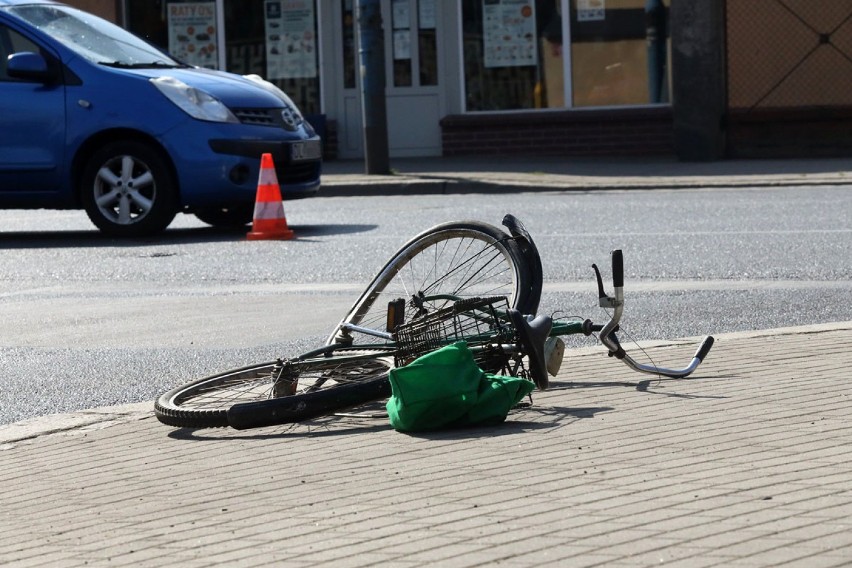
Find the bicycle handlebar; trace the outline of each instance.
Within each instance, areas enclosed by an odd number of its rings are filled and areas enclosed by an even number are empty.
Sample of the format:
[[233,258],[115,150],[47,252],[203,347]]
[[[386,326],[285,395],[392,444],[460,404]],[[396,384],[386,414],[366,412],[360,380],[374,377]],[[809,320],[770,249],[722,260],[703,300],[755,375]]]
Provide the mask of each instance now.
[[636,371],[675,378],[684,378],[691,374],[706,357],[714,343],[714,338],[710,336],[705,337],[689,364],[681,369],[672,369],[662,368],[655,365],[640,364],[630,357],[621,346],[615,333],[618,327],[624,308],[623,291],[623,255],[621,250],[615,250],[611,253],[614,296],[610,297],[603,292],[603,286],[599,271],[595,265],[595,269],[601,294],[600,303],[602,307],[613,308],[613,313],[610,320],[600,332],[599,339],[609,350],[609,354],[621,360]]
[[623,255],[621,250],[615,250],[611,253],[613,285],[615,289],[622,288],[624,284],[623,271]]

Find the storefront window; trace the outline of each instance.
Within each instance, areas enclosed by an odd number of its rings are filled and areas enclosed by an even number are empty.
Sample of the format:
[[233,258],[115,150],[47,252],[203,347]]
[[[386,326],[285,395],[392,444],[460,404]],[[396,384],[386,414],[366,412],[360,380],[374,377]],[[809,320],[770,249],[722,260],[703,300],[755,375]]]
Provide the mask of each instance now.
[[391,8],[392,15],[393,87],[433,86],[438,84],[437,47],[436,0],[392,0]]
[[438,51],[436,29],[437,25],[436,0],[418,0],[418,32],[419,82],[420,86],[431,86],[438,85],[438,62],[437,49]]
[[571,42],[573,101],[574,106],[638,105],[668,102],[667,59],[667,17],[669,0],[610,0],[595,2],[588,0],[571,0]]
[[[668,45],[667,14],[670,0],[463,0],[462,7],[466,105],[468,111],[475,111],[655,104],[668,102]],[[562,17],[566,13],[571,15],[567,30]],[[570,43],[566,45],[564,34],[568,31]]]
[[317,51],[319,47],[315,0],[224,0],[227,67],[229,71],[242,74],[258,74],[283,89],[306,114],[320,114],[319,72]]
[[[439,84],[438,51],[438,0],[390,0],[390,24],[383,20],[383,29],[385,36],[384,50],[391,50],[392,64],[388,80],[393,87],[406,87],[435,86]],[[344,88],[350,89],[356,87],[356,63],[358,56],[356,46],[357,0],[342,0],[342,34],[343,78]]]
[[395,87],[412,86],[411,27],[410,0],[392,0],[393,58],[393,84]]
[[526,109],[547,106],[542,95],[543,70],[540,63],[538,43],[542,27],[546,22],[547,8],[552,7],[553,1],[548,2],[528,0],[463,0],[463,53],[467,111]]
[[212,69],[218,68],[219,52],[217,32],[216,1],[204,1],[206,2],[174,0],[127,0],[126,6],[128,26],[131,31],[170,53],[174,57],[189,64]]
[[217,69],[219,57],[216,4],[223,6],[225,25],[225,61],[227,71],[240,74],[258,74],[282,88],[307,115],[320,113],[317,25],[315,0],[231,0],[207,1],[171,0],[126,0],[127,18],[130,30],[189,64]]

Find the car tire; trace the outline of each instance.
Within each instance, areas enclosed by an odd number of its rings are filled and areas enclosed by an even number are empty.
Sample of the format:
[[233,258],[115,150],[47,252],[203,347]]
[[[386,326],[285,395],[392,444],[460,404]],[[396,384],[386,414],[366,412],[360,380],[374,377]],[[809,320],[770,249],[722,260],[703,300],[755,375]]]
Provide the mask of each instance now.
[[108,143],[94,152],[83,170],[81,189],[81,200],[84,208],[91,221],[103,232],[111,236],[126,237],[147,236],[161,232],[172,222],[178,211],[178,197],[177,184],[167,161],[158,150],[143,142],[128,140]]
[[229,228],[238,228],[243,227],[252,222],[254,211],[254,204],[245,204],[226,207],[198,209],[193,212],[196,217],[201,221],[214,227]]

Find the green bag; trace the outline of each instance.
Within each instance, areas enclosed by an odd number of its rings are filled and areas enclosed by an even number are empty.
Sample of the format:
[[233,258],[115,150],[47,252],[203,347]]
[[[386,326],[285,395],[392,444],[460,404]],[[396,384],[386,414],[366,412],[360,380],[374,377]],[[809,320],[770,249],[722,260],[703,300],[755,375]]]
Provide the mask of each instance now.
[[511,408],[534,389],[534,384],[526,379],[485,373],[477,365],[466,342],[460,341],[424,355],[408,365],[391,370],[390,375],[392,394],[386,405],[392,427],[399,431],[425,431],[446,428],[503,423]]

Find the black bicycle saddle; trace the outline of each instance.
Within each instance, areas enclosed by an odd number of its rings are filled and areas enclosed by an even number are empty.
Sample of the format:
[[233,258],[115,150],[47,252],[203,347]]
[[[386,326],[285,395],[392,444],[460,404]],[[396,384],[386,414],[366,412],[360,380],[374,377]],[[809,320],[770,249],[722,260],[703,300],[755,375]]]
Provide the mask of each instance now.
[[546,389],[549,383],[544,354],[544,346],[552,327],[552,318],[546,315],[530,316],[525,316],[515,309],[510,308],[508,312],[510,319],[518,334],[521,345],[529,360],[529,374],[533,381],[540,390]]

